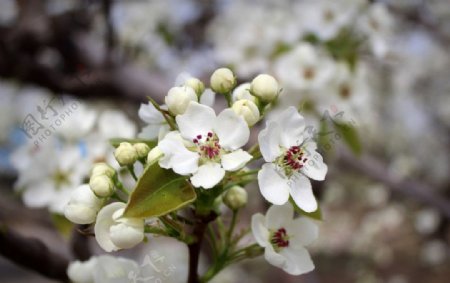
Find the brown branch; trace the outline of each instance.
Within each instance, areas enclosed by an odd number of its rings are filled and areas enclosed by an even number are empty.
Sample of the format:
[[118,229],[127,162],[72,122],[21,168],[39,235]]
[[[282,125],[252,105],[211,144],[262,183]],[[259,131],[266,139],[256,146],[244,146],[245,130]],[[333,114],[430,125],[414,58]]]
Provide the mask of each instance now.
[[38,239],[25,237],[9,229],[4,225],[0,223],[0,254],[17,264],[26,268],[33,270],[46,277],[64,282],[68,282],[69,280],[66,271],[69,263],[68,259],[52,251]]
[[338,161],[348,166],[354,170],[384,184],[394,191],[417,200],[438,209],[446,218],[450,219],[450,201],[443,196],[436,194],[434,189],[428,185],[417,180],[405,180],[397,177],[387,170],[385,164],[372,156],[366,155],[359,157],[354,156],[350,151],[344,148],[340,148],[339,153]]

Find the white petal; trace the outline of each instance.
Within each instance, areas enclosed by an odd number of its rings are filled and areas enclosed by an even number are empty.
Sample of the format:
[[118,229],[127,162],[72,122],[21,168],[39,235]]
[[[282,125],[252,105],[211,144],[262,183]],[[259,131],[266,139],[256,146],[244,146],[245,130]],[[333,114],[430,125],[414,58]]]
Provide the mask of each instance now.
[[268,122],[265,129],[260,132],[258,136],[258,140],[260,148],[261,153],[265,161],[269,162],[273,162],[281,153],[280,148],[279,138],[281,133],[281,129],[278,123],[274,122]]
[[316,151],[311,149],[316,147],[314,142],[308,142],[308,144],[304,147],[305,151],[305,156],[308,160],[305,165],[301,170],[301,172],[310,178],[316,180],[320,181],[324,180],[327,173],[328,167],[323,161],[323,157]]
[[233,110],[228,108],[221,112],[218,116],[216,122],[214,126],[214,130],[219,138],[220,145],[226,149],[231,150],[235,150],[243,146],[248,142],[250,131],[248,126],[244,119],[236,114]]
[[258,182],[260,190],[264,198],[268,201],[274,204],[279,205],[285,204],[289,198],[289,187],[286,179],[279,175],[283,173],[277,171],[276,165],[269,163],[262,165],[262,169],[258,173]]
[[138,138],[145,139],[154,140],[158,138],[160,130],[162,126],[163,125],[157,124],[150,124],[146,126],[145,126],[138,135]]
[[277,121],[282,128],[281,134],[280,139],[281,137],[280,143],[286,148],[288,148],[295,145],[299,145],[303,142],[304,138],[305,124],[304,118],[300,115],[295,107],[291,106],[282,112],[279,117]]
[[314,270],[314,265],[307,250],[303,248],[294,249],[290,247],[281,249],[280,254],[286,258],[286,261],[282,269],[289,274],[294,275],[298,275],[306,273]]
[[265,247],[269,245],[270,245],[269,238],[269,232],[266,226],[265,225],[266,220],[264,216],[260,213],[259,213],[252,215],[251,223],[251,227],[252,233],[255,239],[260,246]]
[[155,108],[153,104],[149,102],[149,103],[145,104],[141,104],[141,105],[138,112],[140,119],[149,124],[161,124],[165,122],[165,120],[162,114]]
[[199,156],[197,153],[187,150],[182,153],[178,153],[173,155],[171,159],[171,161],[172,167],[175,173],[182,175],[186,175],[191,174],[197,171],[198,170],[198,166]]
[[200,166],[195,174],[190,179],[192,183],[195,187],[202,187],[206,189],[210,189],[216,185],[221,181],[225,174],[225,170],[217,163],[211,162]]
[[271,245],[268,245],[265,249],[265,253],[264,255],[266,260],[271,264],[277,267],[282,268],[286,265],[287,258],[286,260],[285,256],[284,256],[277,253],[275,251]]
[[294,213],[293,207],[288,201],[286,204],[282,205],[272,205],[268,210],[266,214],[266,226],[270,229],[274,230],[278,230],[280,228],[287,228],[287,226],[289,226],[293,219]]
[[94,229],[95,233],[95,237],[98,243],[105,251],[110,252],[115,251],[119,249],[111,240],[110,235],[110,227],[115,223],[113,219],[113,215],[117,210],[126,208],[126,203],[115,202],[108,205],[102,208],[98,214]]
[[317,224],[316,224],[311,220],[305,217],[301,217],[294,220],[289,224],[287,228],[287,232],[290,236],[290,245],[296,248],[306,246],[310,244],[317,239],[319,233],[319,229]]
[[303,210],[307,212],[311,212],[316,211],[318,207],[317,202],[313,194],[312,189],[311,183],[308,178],[300,174],[295,174],[291,177],[290,188],[290,193],[294,201],[297,205],[299,207]]
[[167,134],[165,138],[158,143],[158,146],[164,154],[164,158],[160,159],[159,163],[162,168],[171,168],[178,174],[185,175],[195,173],[198,169],[198,165],[199,155],[186,149],[182,141],[177,132],[171,132]]
[[238,149],[238,150],[222,156],[221,161],[223,168],[227,171],[235,171],[241,169],[248,161],[252,159],[252,156],[245,151],[241,149]]
[[211,131],[212,131],[216,118],[215,113],[213,109],[207,106],[200,104],[196,102],[191,102],[187,108],[185,113],[176,117],[176,121],[179,127],[180,132],[183,137],[184,138],[191,141],[198,135],[204,135]]
[[200,103],[206,105],[210,107],[213,107],[215,100],[215,96],[216,94],[210,89],[206,89],[203,93],[200,98]]

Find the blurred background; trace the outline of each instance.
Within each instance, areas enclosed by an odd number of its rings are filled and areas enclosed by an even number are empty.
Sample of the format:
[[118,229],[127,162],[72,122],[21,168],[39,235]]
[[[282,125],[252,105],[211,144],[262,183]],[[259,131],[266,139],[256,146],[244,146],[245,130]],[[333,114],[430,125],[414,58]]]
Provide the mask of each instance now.
[[[87,179],[92,162],[111,159],[110,137],[149,137],[151,125],[138,111],[149,95],[160,103],[181,72],[201,78],[207,84],[211,73],[218,67],[227,66],[233,70],[242,84],[260,73],[269,73],[277,78],[284,90],[271,116],[288,105],[297,106],[307,119],[330,171],[325,182],[314,184],[315,195],[320,199],[323,217],[319,239],[310,249],[316,268],[313,273],[293,278],[260,259],[248,261],[222,272],[214,282],[276,282],[443,283],[450,279],[450,159],[450,4],[448,0],[394,0],[376,1],[354,0],[253,0],[0,0],[0,231],[11,231],[16,238],[31,237],[39,239],[29,252],[43,249],[62,262],[100,252],[95,242],[80,234],[60,215],[71,191]],[[12,263],[9,259],[33,264],[33,257],[23,249],[8,253],[6,237],[0,235],[0,282],[14,283],[23,282],[50,283],[55,281]],[[138,258],[149,249],[159,249],[183,274],[187,258],[183,247],[160,238],[137,250],[118,254]],[[239,225],[248,226],[251,214],[267,207],[256,186],[249,188],[250,202]],[[223,98],[216,97],[216,105],[223,105]]]

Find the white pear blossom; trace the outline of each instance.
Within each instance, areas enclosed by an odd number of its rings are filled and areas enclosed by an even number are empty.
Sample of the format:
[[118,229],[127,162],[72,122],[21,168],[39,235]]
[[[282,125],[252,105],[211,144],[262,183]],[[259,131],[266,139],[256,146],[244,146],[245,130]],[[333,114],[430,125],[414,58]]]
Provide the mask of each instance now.
[[89,224],[94,222],[97,214],[104,202],[96,196],[94,194],[88,185],[84,184],[75,189],[71,195],[70,201],[67,204],[64,209],[64,213],[65,217],[74,223],[81,224]]
[[19,172],[19,177],[14,187],[21,193],[23,202],[29,207],[36,208],[48,207],[50,211],[58,213],[63,213],[65,204],[69,201],[72,191],[83,183],[83,179],[89,172],[88,160],[83,157],[82,149],[77,145],[60,145],[54,136],[41,146],[37,148],[30,143],[20,148],[14,152],[11,158],[11,162]]
[[331,39],[337,35],[341,29],[351,23],[352,18],[353,19],[359,5],[352,0],[348,1],[345,0],[337,2],[332,0],[316,0],[314,1],[298,1],[293,7],[294,11],[296,12],[297,16],[306,32],[312,33],[319,38],[323,40],[327,40]]
[[329,80],[334,71],[332,62],[326,55],[319,53],[310,43],[301,43],[294,48],[294,49],[283,55],[275,62],[274,69],[278,79],[281,81],[284,86],[297,90],[314,90],[322,88]]
[[95,236],[98,243],[105,251],[109,252],[130,248],[140,243],[144,238],[144,219],[123,217],[123,215],[126,205],[125,203],[115,202],[103,207],[98,214],[95,226]]
[[314,265],[309,254],[305,247],[314,241],[318,236],[318,226],[310,220],[304,217],[293,219],[294,211],[291,203],[280,206],[274,205],[270,207],[265,216],[259,213],[252,216],[251,227],[253,235],[259,245],[265,248],[264,256],[267,261],[273,265],[283,269],[286,272],[292,275],[298,275],[313,271]]
[[179,128],[179,132],[174,131],[168,134],[158,145],[159,149],[164,153],[164,157],[159,161],[160,166],[164,168],[171,168],[177,173],[183,175],[188,175],[192,174],[191,181],[195,187],[202,187],[206,189],[212,188],[220,182],[224,176],[226,171],[235,171],[240,169],[253,157],[249,154],[240,148],[247,143],[249,136],[249,129],[247,123],[231,109],[226,109],[217,116],[212,108],[193,102],[191,102],[184,114],[176,117],[176,121]]
[[390,51],[389,41],[391,40],[394,30],[395,22],[393,17],[384,3],[377,3],[371,4],[366,14],[362,16],[358,25],[364,34],[365,33],[369,38],[369,43],[371,48],[376,57],[382,58]]
[[289,107],[280,114],[276,119],[267,121],[266,128],[259,133],[258,139],[262,156],[267,163],[263,165],[261,170],[258,174],[258,181],[260,190],[264,198],[268,201],[277,205],[281,205],[287,202],[290,195],[300,208],[307,212],[311,212],[317,210],[317,202],[313,194],[311,184],[308,177],[317,180],[324,180],[328,167],[323,162],[322,156],[316,152],[317,147],[315,142],[308,139],[308,135],[305,132],[305,123],[304,119],[297,111],[294,107]]

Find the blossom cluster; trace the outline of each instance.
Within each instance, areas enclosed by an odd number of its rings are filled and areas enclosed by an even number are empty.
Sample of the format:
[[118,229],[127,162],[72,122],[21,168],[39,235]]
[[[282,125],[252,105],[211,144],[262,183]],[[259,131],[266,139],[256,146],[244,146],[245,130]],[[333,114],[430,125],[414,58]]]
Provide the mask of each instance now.
[[[139,115],[148,124],[139,135],[139,139],[124,140],[117,144],[113,155],[117,164],[113,166],[103,162],[95,164],[91,171],[89,184],[82,185],[75,190],[65,208],[65,216],[76,224],[93,224],[96,239],[101,248],[108,252],[131,248],[141,243],[147,234],[156,234],[174,237],[190,245],[194,239],[185,231],[177,231],[179,215],[188,215],[185,209],[193,209],[197,215],[222,213],[214,208],[222,201],[235,214],[247,204],[246,185],[257,179],[262,197],[273,205],[264,217],[261,213],[252,217],[252,230],[257,246],[249,246],[243,250],[252,249],[259,245],[260,251],[270,263],[281,268],[290,274],[297,275],[311,271],[314,267],[308,252],[304,247],[317,238],[318,228],[313,219],[303,216],[293,221],[294,209],[303,214],[315,212],[318,208],[309,179],[324,180],[328,169],[317,149],[317,145],[305,129],[305,120],[294,107],[288,107],[279,115],[263,121],[280,94],[281,89],[276,79],[269,74],[260,74],[251,81],[237,86],[235,74],[229,69],[220,67],[211,76],[209,89],[199,79],[183,75],[169,91],[162,106],[152,100],[140,107]],[[136,182],[134,188],[126,188],[118,176],[117,165],[131,174]],[[214,107],[214,99],[218,94],[224,98],[229,106],[217,113]],[[171,177],[156,190],[164,192],[160,197],[148,187],[164,181],[152,179],[161,172],[161,178]],[[187,202],[178,202],[179,195],[190,188],[195,196]],[[185,184],[171,195],[170,186],[176,182]],[[257,140],[251,140],[251,130],[265,127],[259,132]],[[145,168],[139,177],[134,169],[138,162]],[[85,267],[88,263],[73,265],[70,274],[74,274],[73,269]],[[155,207],[148,207],[152,198],[156,199]],[[233,241],[233,225],[227,241]],[[224,254],[231,257],[230,247],[226,247]],[[145,180],[153,180],[150,184]],[[260,158],[264,163],[261,167]]]

